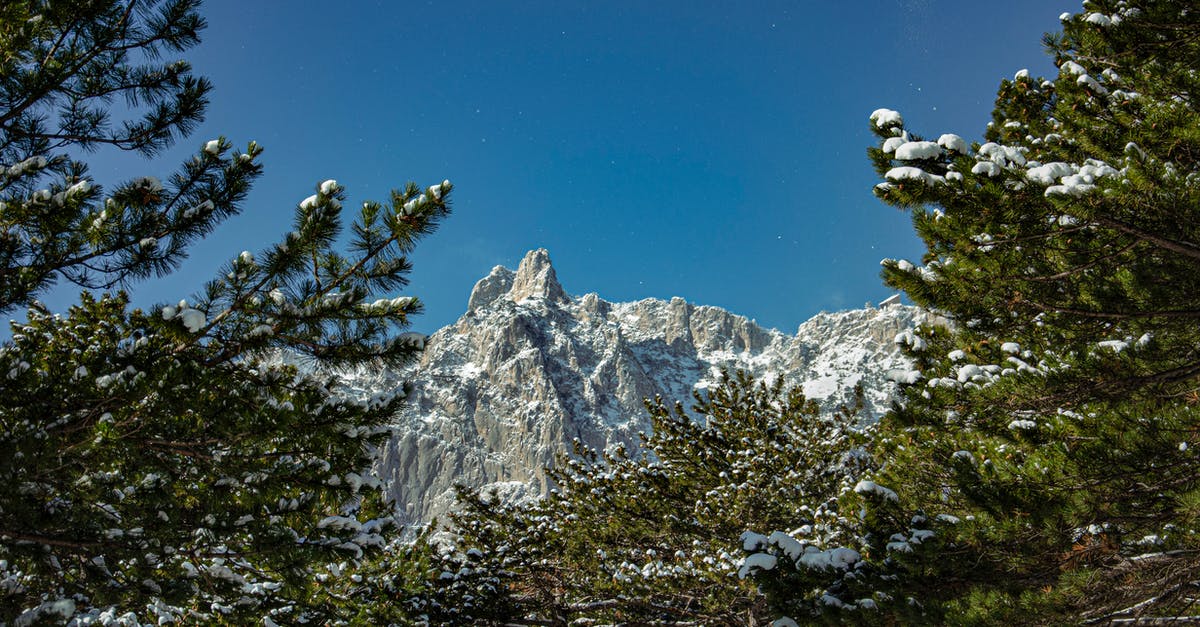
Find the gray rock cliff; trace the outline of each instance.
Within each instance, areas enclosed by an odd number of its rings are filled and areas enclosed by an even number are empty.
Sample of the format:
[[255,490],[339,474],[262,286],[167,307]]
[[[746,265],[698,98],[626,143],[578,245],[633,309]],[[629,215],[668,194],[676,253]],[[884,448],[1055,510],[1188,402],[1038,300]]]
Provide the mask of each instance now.
[[679,298],[611,304],[594,294],[571,298],[562,288],[545,249],[528,252],[516,272],[498,266],[476,284],[466,312],[456,323],[431,335],[420,363],[403,372],[348,374],[354,386],[393,385],[402,378],[413,382],[408,404],[395,419],[396,435],[380,452],[376,468],[405,523],[418,525],[455,507],[454,485],[489,486],[508,499],[543,495],[549,487],[542,471],[576,439],[600,449],[619,444],[636,448],[639,431],[649,430],[643,399],[659,396],[689,404],[694,391],[714,384],[722,369],[742,369],[764,378],[782,377],[831,409],[854,400],[853,386],[862,384],[867,399],[864,420],[874,420],[885,411],[895,390],[887,371],[908,366],[892,339],[925,317],[912,307],[889,303],[886,307],[820,314],[801,325],[795,336],[762,328],[746,318],[714,307],[692,305]]

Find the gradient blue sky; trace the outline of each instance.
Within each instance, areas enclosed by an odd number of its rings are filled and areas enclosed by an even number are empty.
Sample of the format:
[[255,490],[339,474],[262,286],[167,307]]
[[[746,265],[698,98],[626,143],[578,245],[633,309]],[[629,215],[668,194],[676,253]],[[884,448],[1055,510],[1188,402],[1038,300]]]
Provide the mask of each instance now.
[[419,244],[409,291],[427,304],[413,329],[430,333],[461,315],[473,283],[498,263],[513,268],[527,249],[547,247],[566,291],[575,295],[594,291],[610,301],[679,296],[698,304],[718,305],[787,332],[818,311],[854,307],[889,296],[878,277],[880,258],[921,255],[907,216],[873,199],[867,115],[879,106],[900,110],[910,128],[928,136],[951,131],[977,141],[987,121],[998,81],[1025,67],[1042,76],[1054,72],[1041,46],[1041,33],[1058,29],[1058,14],[1079,9],[1079,0],[890,0],[823,2],[596,1],[494,2],[258,2],[210,0],[202,10],[210,25],[188,59],[217,85],[207,120],[194,135],[154,162],[101,152],[91,159],[100,184],[147,174],[163,177],[206,140],[222,134],[240,146],[252,139],[265,146],[266,173],[239,215],[195,248],[181,273],[134,287],[137,304],[179,299],[198,289],[221,260],[264,247],[289,228],[294,205],[327,177],[346,185],[350,208],[413,179],[424,186],[448,178],[454,182],[453,214],[439,232]]

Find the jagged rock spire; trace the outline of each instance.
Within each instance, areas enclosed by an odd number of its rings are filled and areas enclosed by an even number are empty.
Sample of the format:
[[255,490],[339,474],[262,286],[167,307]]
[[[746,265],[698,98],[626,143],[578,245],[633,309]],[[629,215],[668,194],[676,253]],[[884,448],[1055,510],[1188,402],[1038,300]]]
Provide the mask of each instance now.
[[518,269],[512,280],[512,284],[507,297],[514,302],[519,302],[528,298],[540,297],[545,299],[549,302],[564,304],[570,302],[568,297],[558,281],[548,253],[545,249],[537,249],[528,252],[522,260]]
[[492,303],[497,299],[507,295],[513,286],[514,272],[497,264],[487,276],[481,279],[475,284],[468,301],[468,311],[475,311]]

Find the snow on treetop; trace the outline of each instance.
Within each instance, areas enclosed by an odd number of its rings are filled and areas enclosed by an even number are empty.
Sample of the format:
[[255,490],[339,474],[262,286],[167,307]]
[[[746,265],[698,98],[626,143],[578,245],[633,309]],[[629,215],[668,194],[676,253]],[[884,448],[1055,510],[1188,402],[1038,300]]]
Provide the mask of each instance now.
[[897,159],[907,160],[928,159],[936,158],[941,155],[942,149],[938,143],[927,141],[911,141],[903,144],[896,148],[895,153]]
[[321,183],[319,188],[321,194],[329,195],[334,194],[338,186],[337,181],[333,179],[329,179]]
[[441,199],[444,190],[450,186],[450,182],[446,178],[442,183],[430,186],[427,190],[428,194],[436,199]]
[[969,153],[969,145],[963,138],[955,134],[943,134],[937,139],[937,144],[945,149],[963,154]]
[[880,108],[872,112],[870,116],[870,121],[878,128],[883,129],[892,126],[898,126],[903,125],[903,119],[900,113],[896,111],[884,108]]
[[220,139],[214,139],[207,142],[204,147],[204,152],[215,156],[219,154],[220,150]]

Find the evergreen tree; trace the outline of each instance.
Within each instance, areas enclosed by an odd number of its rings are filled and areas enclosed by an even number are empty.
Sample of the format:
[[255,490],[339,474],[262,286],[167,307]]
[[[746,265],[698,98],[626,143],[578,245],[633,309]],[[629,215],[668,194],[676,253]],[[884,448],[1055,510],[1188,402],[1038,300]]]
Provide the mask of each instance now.
[[856,476],[873,465],[860,447],[866,436],[853,428],[855,412],[823,413],[797,389],[759,383],[740,373],[699,394],[692,414],[659,401],[647,402],[653,432],[642,437],[644,453],[634,456],[621,449],[602,454],[580,447],[548,473],[557,487],[547,499],[533,503],[505,504],[492,495],[462,490],[465,511],[454,516],[456,540],[445,548],[439,577],[430,583],[422,605],[439,622],[495,621],[522,624],[753,624],[773,615],[764,597],[745,578],[764,565],[742,565],[743,548],[770,544],[777,539],[748,533],[749,528],[798,527],[813,560],[820,554],[834,569],[854,562],[858,555],[851,550],[822,551],[846,540],[838,507],[838,494],[854,485]]
[[0,4],[0,280],[0,312],[27,306],[27,321],[12,324],[12,339],[0,346],[0,624],[69,619],[133,622],[287,622],[353,619],[361,610],[345,606],[362,582],[352,570],[384,544],[389,520],[367,471],[371,447],[388,434],[382,425],[405,393],[387,389],[367,398],[339,389],[325,367],[375,362],[397,365],[421,351],[423,337],[400,332],[421,306],[414,298],[387,296],[405,283],[408,253],[448,212],[449,183],[394,191],[386,203],[363,203],[344,252],[337,248],[345,191],[330,179],[297,205],[293,230],[267,249],[233,258],[197,295],[146,310],[131,308],[126,293],[85,294],[68,312],[50,312],[36,298],[60,280],[91,289],[109,289],[173,270],[191,243],[236,211],[261,169],[259,145],[237,150],[224,138],[208,141],[165,182],[145,175],[105,188],[90,178],[82,153],[107,147],[154,155],[184,135],[202,118],[211,87],[182,61],[162,60],[195,45],[203,26],[195,0],[53,2],[25,0]]
[[902,565],[904,575],[874,583],[894,601],[881,610],[898,614],[918,604],[927,615],[956,624],[1036,623],[1194,622],[1200,560],[1200,460],[1195,449],[1200,431],[1200,302],[1200,16],[1191,2],[1152,0],[1088,0],[1081,14],[1062,16],[1063,33],[1045,39],[1059,69],[1055,80],[1033,78],[1025,70],[1002,82],[984,143],[970,145],[955,134],[926,140],[907,129],[898,113],[879,109],[870,120],[882,143],[869,153],[882,178],[875,192],[884,202],[911,210],[916,229],[928,248],[921,262],[885,261],[884,278],[919,304],[947,315],[954,325],[903,337],[917,361],[901,404],[887,417],[876,442],[876,454],[887,461],[874,480],[897,495],[887,507],[864,498],[863,538],[877,514],[921,517],[933,543],[899,545],[875,558]]

